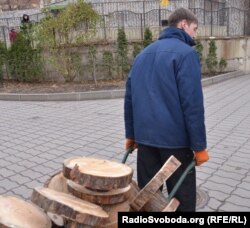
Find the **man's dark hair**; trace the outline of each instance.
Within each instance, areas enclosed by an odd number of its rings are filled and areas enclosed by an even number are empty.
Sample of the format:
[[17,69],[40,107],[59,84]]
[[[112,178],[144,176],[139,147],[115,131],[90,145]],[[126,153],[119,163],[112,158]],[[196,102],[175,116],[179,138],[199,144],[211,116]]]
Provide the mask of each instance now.
[[192,13],[189,9],[183,8],[179,8],[172,12],[168,19],[168,25],[173,27],[177,27],[177,25],[180,21],[185,20],[186,20],[188,24],[189,24],[193,23],[198,24],[198,20],[196,16],[195,16],[193,12]]

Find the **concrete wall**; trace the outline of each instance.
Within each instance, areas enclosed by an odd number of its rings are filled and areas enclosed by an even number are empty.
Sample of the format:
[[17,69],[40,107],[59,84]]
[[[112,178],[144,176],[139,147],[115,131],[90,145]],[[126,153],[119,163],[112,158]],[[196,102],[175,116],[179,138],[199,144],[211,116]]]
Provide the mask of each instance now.
[[[215,40],[217,48],[217,56],[219,61],[222,57],[227,60],[228,65],[226,69],[228,71],[238,70],[242,70],[246,72],[250,72],[250,37],[241,37],[239,38],[220,38],[222,39],[216,38]],[[203,55],[203,59],[205,59],[208,53],[209,44],[209,39],[201,39],[202,43],[204,47]]]
[[[226,72],[231,71],[241,70],[246,72],[250,72],[250,37],[241,37],[243,38],[227,39],[215,39],[216,44],[217,48],[217,55],[218,61],[223,57],[227,62],[227,67],[224,71]],[[119,77],[114,70],[113,75],[109,75],[107,71],[103,67],[102,57],[105,50],[111,51],[115,60],[115,54],[117,50],[115,42],[110,44],[98,44],[96,56],[97,56],[97,67],[96,71],[97,79],[118,79]],[[92,80],[88,64],[89,59],[88,56],[88,47],[80,47],[74,50],[79,52],[82,60],[81,65],[81,69],[80,74],[76,81],[87,80]],[[63,80],[63,78],[50,67],[48,66],[46,74],[48,80]],[[204,48],[203,53],[203,60],[204,62],[208,54],[209,43],[210,39],[201,40]],[[131,64],[133,60],[132,56],[133,48],[133,43],[129,47],[129,55]],[[203,73],[208,72],[203,61],[203,63]]]
[[40,8],[40,1],[42,0],[1,0],[0,3],[0,10],[5,11],[18,10],[27,9],[36,8]]

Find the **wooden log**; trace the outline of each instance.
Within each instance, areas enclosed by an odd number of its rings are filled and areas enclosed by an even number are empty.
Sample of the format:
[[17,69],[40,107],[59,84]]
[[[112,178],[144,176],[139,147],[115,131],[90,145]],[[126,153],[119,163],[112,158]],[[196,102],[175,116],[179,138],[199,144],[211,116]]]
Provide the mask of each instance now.
[[44,183],[44,187],[47,188],[49,188],[60,192],[69,193],[67,185],[67,180],[64,176],[62,171],[60,171],[58,172],[53,175]]
[[33,190],[33,191],[31,200],[40,207],[49,212],[57,214],[72,220],[78,223],[89,225],[93,226],[98,225],[105,223],[109,221],[108,219],[109,215],[99,206],[95,204],[79,199],[71,195],[53,190],[48,188],[38,187]]
[[131,204],[132,209],[135,211],[141,211],[144,206],[155,194],[158,190],[163,184],[174,172],[180,165],[181,163],[173,156],[171,156],[157,173],[145,187],[141,190],[140,191]]
[[52,224],[50,220],[44,212],[38,207],[32,203],[27,202],[19,198],[12,196],[0,196],[0,227],[5,227],[12,228],[10,227],[27,228],[50,228]]
[[88,157],[76,157],[70,158],[65,160],[63,164],[63,173],[66,178],[73,180],[73,181],[90,189],[95,190],[107,191],[119,188],[124,188],[128,186],[131,182],[133,172],[132,168],[124,164],[116,162],[105,160],[96,159]]
[[[109,221],[100,225],[94,226],[96,228],[117,228],[118,226],[118,212],[126,212],[130,211],[130,205],[129,201],[126,201],[124,202],[112,205],[101,205],[104,210],[109,214]],[[68,228],[87,228],[83,225],[69,220],[66,222],[65,223],[65,227]]]
[[[44,183],[44,187],[52,189],[56,191],[67,193],[69,193],[67,185],[67,180],[63,175],[62,171],[59,171],[53,175]],[[61,216],[57,214],[49,212],[47,212],[48,217],[52,220],[53,224],[52,224],[55,228],[56,226],[60,227],[64,226],[64,218]]]
[[[160,190],[158,190],[146,204],[142,207],[141,211],[150,212],[155,212],[168,211],[175,212],[179,205],[179,201],[175,198],[169,202],[168,200]],[[132,180],[131,187],[131,189],[129,193],[129,199],[130,203],[132,203],[134,199],[134,196],[138,194],[140,190],[137,184],[134,180]]]
[[130,205],[129,201],[124,201],[124,202],[112,205],[101,205],[104,210],[109,214],[109,221],[101,225],[103,226],[100,227],[108,227],[113,226],[111,227],[118,226],[118,212],[129,212],[130,210]]
[[75,183],[75,182],[68,180],[67,183],[69,192],[75,196],[84,200],[94,203],[103,205],[107,205],[120,203],[126,201],[128,197],[128,192],[130,191],[131,187],[130,185],[124,188],[116,189],[108,191],[102,192],[98,191],[94,191],[90,189],[88,189],[81,185]]
[[180,203],[176,198],[172,198],[165,208],[161,211],[164,212],[172,212],[177,211],[175,210],[179,207]]

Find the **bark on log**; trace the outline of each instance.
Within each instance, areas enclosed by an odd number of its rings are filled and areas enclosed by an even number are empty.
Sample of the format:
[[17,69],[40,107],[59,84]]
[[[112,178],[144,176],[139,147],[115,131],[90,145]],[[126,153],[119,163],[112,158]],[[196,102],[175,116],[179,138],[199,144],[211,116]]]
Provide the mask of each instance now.
[[132,168],[124,164],[116,162],[106,160],[102,160],[86,157],[76,157],[74,158],[70,158],[65,160],[63,166],[63,173],[65,177],[72,180],[77,183],[86,187],[87,188],[94,190],[108,191],[114,189],[123,188],[128,186],[131,182],[133,172]]
[[67,183],[69,192],[75,196],[84,200],[94,203],[103,205],[107,205],[120,203],[126,201],[128,198],[128,194],[130,190],[130,185],[124,188],[116,189],[108,191],[103,192],[90,190],[81,185],[75,183],[75,182],[68,180]]
[[[96,228],[117,228],[118,226],[118,212],[126,212],[130,211],[130,205],[129,201],[124,201],[124,202],[112,205],[100,205],[109,215],[109,219],[107,222],[100,225],[94,226]],[[69,221],[65,221],[65,228],[86,228],[84,225],[68,220]]]
[[174,172],[180,165],[181,163],[173,156],[171,156],[157,173],[145,187],[141,190],[140,191],[131,204],[132,209],[135,211],[141,211],[144,206],[155,194],[158,190],[163,184]]
[[[59,171],[53,175],[45,182],[44,187],[52,189],[56,191],[67,193],[69,193],[67,185],[67,180],[63,175],[62,171]],[[54,213],[48,212],[47,213],[48,217],[52,220],[54,226],[55,225],[60,227],[64,226],[64,221],[63,217]]]
[[10,196],[0,196],[0,227],[4,227],[11,228],[9,227],[28,228],[50,228],[51,226],[51,222],[47,216],[40,208],[33,204],[25,201],[16,197]]
[[79,199],[71,195],[60,192],[55,191],[48,188],[38,187],[33,190],[32,201],[40,207],[44,209],[45,211],[57,214],[70,219],[78,223],[89,225],[93,226],[102,224],[108,222],[109,215],[99,206],[95,204]]

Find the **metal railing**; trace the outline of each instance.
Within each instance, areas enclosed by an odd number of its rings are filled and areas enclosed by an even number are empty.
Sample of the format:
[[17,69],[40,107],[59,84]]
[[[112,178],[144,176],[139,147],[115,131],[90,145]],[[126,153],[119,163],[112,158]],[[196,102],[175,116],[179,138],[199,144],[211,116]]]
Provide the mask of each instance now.
[[[203,0],[170,0],[170,3],[168,7],[161,7],[158,0],[151,0],[147,1],[118,1],[98,3],[92,2],[93,7],[101,16],[101,20],[97,26],[97,30],[96,39],[111,41],[116,41],[117,29],[121,27],[125,27],[126,34],[129,41],[143,40],[144,28],[149,26],[155,39],[157,37],[162,29],[162,20],[167,19],[172,11],[179,7],[183,7],[191,9],[196,15],[199,21],[199,36],[202,37],[216,36],[223,37],[240,36],[249,35],[248,22],[250,18],[249,8],[246,8],[246,0],[217,1]],[[21,18],[16,18],[0,18],[0,40],[4,41],[7,45],[9,42],[9,30],[14,27],[18,30],[21,22]],[[38,22],[45,17],[44,13],[29,15],[32,22]],[[65,0],[67,1],[56,0],[55,4],[60,4],[69,2],[73,2],[76,0]]]

